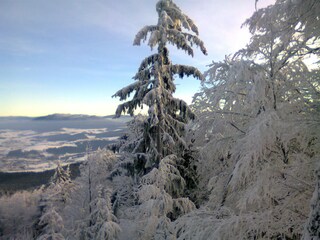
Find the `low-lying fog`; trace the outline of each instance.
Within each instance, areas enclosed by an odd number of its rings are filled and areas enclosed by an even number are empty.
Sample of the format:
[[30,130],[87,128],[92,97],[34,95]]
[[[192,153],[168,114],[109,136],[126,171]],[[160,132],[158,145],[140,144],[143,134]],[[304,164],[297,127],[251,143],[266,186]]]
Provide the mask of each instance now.
[[130,119],[126,117],[118,119],[106,118],[86,118],[76,119],[71,118],[56,119],[44,118],[39,119],[31,118],[0,118],[0,171],[5,172],[28,171],[41,171],[55,167],[56,161],[60,160],[65,163],[72,163],[84,160],[88,151],[94,151],[116,141],[124,132],[126,128],[126,122]]

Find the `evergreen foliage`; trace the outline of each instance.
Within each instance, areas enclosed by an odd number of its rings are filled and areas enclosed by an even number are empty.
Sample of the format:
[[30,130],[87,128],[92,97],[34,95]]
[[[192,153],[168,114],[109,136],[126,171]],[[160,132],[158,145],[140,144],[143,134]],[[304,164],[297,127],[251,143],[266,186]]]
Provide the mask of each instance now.
[[115,113],[118,117],[123,113],[127,112],[132,116],[135,109],[144,105],[148,105],[148,118],[145,122],[144,133],[141,139],[139,148],[144,153],[148,153],[148,160],[146,164],[146,168],[157,166],[162,158],[172,153],[179,154],[187,147],[183,138],[185,125],[189,119],[193,119],[194,116],[187,104],[183,100],[172,97],[176,89],[174,82],[174,74],[180,77],[191,76],[202,80],[202,75],[198,69],[190,66],[172,64],[169,57],[169,51],[167,45],[171,44],[184,51],[189,55],[193,56],[193,45],[198,46],[203,53],[206,54],[206,50],[203,43],[198,37],[198,29],[192,20],[180,10],[178,6],[171,0],[159,0],[156,6],[158,14],[158,21],[157,25],[147,26],[141,29],[137,34],[134,41],[134,45],[139,45],[149,37],[148,45],[153,49],[157,45],[157,52],[143,60],[138,70],[138,73],[133,77],[134,83],[118,91],[113,97],[120,97],[120,100],[126,100],[132,92],[134,95],[132,99],[120,105]]
[[[149,37],[148,45],[153,49],[157,45],[157,53],[150,56],[143,60],[137,73],[134,77],[135,82],[117,92],[114,96],[120,97],[120,100],[126,100],[132,92],[134,95],[132,99],[118,107],[116,115],[127,112],[132,115],[137,107],[149,106],[147,120],[140,116],[136,117],[129,125],[131,132],[119,148],[120,152],[126,150],[130,152],[122,156],[111,176],[114,182],[119,184],[114,194],[116,214],[121,219],[120,225],[124,230],[120,235],[120,239],[125,239],[129,233],[135,239],[176,239],[172,226],[172,222],[181,216],[195,209],[195,205],[186,195],[195,182],[195,169],[191,167],[193,158],[187,154],[189,150],[185,138],[185,126],[189,119],[194,119],[194,115],[188,106],[183,100],[177,99],[172,96],[176,89],[173,76],[177,75],[182,78],[187,75],[200,79],[204,78],[198,69],[189,66],[171,64],[169,56],[168,43],[187,52],[187,54],[193,56],[193,45],[197,45],[205,55],[206,51],[203,43],[198,37],[198,29],[191,19],[182,12],[177,5],[170,0],[159,0],[156,7],[158,14],[158,24],[153,26],[146,26],[135,36],[134,45],[139,45]],[[121,167],[127,170],[122,172]]]
[[66,170],[62,167],[60,162],[58,162],[55,171],[54,175],[51,180],[49,186],[43,194],[39,202],[39,210],[40,214],[39,219],[35,224],[34,228],[35,230],[35,236],[37,240],[49,239],[53,239],[60,240],[65,239],[64,235],[66,234],[64,227],[64,223],[62,215],[66,205],[71,199],[71,193],[76,189],[76,185],[71,181],[69,165]]
[[117,160],[116,156],[111,151],[104,149],[99,149],[95,152],[88,151],[87,158],[80,168],[80,176],[74,181],[79,187],[72,192],[71,197],[72,201],[65,207],[63,218],[67,224],[66,227],[70,230],[68,234],[69,239],[115,239],[120,230],[116,218],[113,214],[113,208],[111,205],[111,195],[113,184],[108,178],[112,169],[114,168],[114,165]]
[[38,240],[49,240],[47,239],[56,240],[63,240],[65,239],[62,233],[64,230],[63,220],[59,213],[58,213],[52,205],[48,206],[47,207],[47,208],[43,215],[40,218],[39,226],[42,227],[41,235],[36,238]]

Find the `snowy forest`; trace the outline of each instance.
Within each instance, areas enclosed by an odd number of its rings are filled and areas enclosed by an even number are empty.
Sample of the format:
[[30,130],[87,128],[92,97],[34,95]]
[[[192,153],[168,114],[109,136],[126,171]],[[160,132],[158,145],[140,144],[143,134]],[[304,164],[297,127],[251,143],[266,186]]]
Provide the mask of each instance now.
[[[133,118],[128,124],[128,132],[120,138],[118,143],[92,153],[88,151],[86,160],[80,167],[80,176],[74,179],[70,178],[70,169],[58,164],[51,182],[33,191],[24,191],[0,197],[0,239],[37,240],[88,239],[105,240],[203,240],[266,239],[285,240],[298,239],[311,240],[320,239],[320,27],[320,0],[277,0],[274,5],[258,9],[242,24],[251,32],[251,38],[246,47],[222,59],[214,60],[203,73],[194,67],[172,62],[168,46],[184,51],[187,57],[192,57],[196,54],[207,54],[205,43],[201,40],[196,23],[171,0],[159,0],[156,4],[157,23],[143,27],[135,36],[133,45],[147,44],[154,51],[142,61],[133,77],[133,83],[116,92],[114,96],[124,102],[117,108],[116,117],[129,113]],[[201,81],[201,90],[195,94],[191,105],[174,97],[176,88],[175,79],[190,76]],[[148,110],[146,115],[135,114],[140,107]]]

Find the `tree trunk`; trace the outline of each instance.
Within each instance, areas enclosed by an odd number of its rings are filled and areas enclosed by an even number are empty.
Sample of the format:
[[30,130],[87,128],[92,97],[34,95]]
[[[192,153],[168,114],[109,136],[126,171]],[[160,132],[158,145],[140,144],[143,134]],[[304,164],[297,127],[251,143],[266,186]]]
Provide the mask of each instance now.
[[157,115],[159,122],[158,121],[156,141],[157,143],[157,148],[158,154],[156,160],[156,165],[159,165],[161,158],[162,160],[163,154],[163,149],[161,135],[162,137],[162,125],[163,121],[162,114],[161,103],[158,103],[158,117]]

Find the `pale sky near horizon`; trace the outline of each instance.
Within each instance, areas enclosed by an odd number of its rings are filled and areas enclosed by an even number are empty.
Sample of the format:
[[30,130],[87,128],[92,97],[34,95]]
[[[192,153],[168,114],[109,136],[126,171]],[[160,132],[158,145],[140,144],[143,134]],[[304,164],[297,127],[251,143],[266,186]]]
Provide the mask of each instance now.
[[[38,116],[56,113],[86,114],[95,115],[109,115],[114,113],[119,100],[111,97],[116,91],[133,82],[132,78],[135,74],[142,60],[153,53],[145,43],[138,47],[132,45],[135,34],[146,25],[152,25],[157,23],[157,14],[155,10],[156,0],[57,0],[53,1],[35,0],[0,0],[0,116]],[[208,56],[203,56],[200,50],[196,49],[194,58],[187,56],[184,52],[172,49],[170,53],[174,63],[193,65],[204,71],[213,60],[217,61],[223,60],[224,56],[233,53],[243,47],[248,43],[250,36],[246,27],[241,29],[241,24],[253,14],[255,7],[255,0],[176,0],[175,3],[191,18],[195,21],[200,33],[199,37],[203,40],[208,51]],[[175,96],[181,98],[190,103],[193,95],[201,88],[198,80],[187,78],[181,80],[177,78],[177,91]],[[262,7],[274,2],[274,0],[259,0],[258,7]]]

